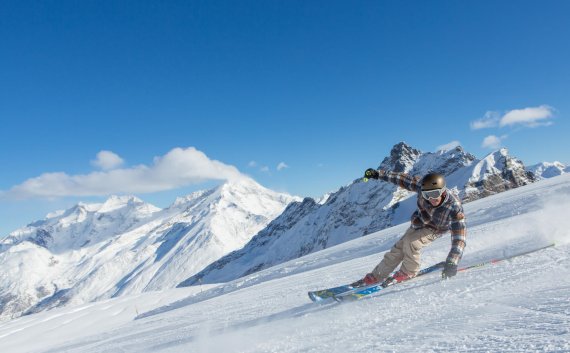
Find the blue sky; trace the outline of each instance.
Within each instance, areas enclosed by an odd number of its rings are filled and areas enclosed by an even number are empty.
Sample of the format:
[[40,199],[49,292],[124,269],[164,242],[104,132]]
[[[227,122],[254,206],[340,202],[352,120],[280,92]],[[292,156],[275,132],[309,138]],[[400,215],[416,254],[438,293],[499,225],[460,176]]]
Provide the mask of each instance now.
[[[0,181],[0,235],[45,216],[47,212],[70,206],[79,201],[101,201],[109,194],[131,193],[164,208],[178,196],[210,186],[236,173],[245,173],[269,188],[302,196],[318,197],[354,180],[369,166],[377,166],[395,144],[402,140],[426,152],[455,141],[480,158],[502,146],[529,165],[543,161],[570,162],[568,113],[570,109],[570,1],[503,1],[256,1],[0,1],[0,163],[3,172]],[[99,176],[100,182],[110,175],[131,182],[84,185]],[[190,175],[174,178],[190,169]]]

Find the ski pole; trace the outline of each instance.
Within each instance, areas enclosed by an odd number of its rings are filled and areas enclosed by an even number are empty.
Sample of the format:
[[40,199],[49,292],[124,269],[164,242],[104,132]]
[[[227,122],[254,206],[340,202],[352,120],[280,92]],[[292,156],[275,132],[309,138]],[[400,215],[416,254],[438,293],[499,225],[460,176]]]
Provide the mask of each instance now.
[[513,255],[506,257],[498,259],[494,259],[490,260],[480,263],[461,268],[457,270],[458,272],[465,271],[469,269],[480,267],[490,264],[494,264],[503,261],[511,259],[517,257],[525,255],[545,249],[551,247],[555,246],[555,242],[547,245],[540,248]]

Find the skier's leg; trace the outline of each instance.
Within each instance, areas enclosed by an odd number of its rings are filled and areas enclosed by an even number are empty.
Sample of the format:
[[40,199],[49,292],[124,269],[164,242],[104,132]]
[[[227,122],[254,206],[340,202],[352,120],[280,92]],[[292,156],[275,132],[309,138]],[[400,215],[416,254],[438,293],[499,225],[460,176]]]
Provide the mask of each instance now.
[[420,268],[421,249],[429,244],[439,237],[432,229],[426,228],[421,228],[407,233],[403,240],[402,248],[403,252],[403,261],[400,270],[411,277],[414,277],[419,272]]
[[391,249],[388,253],[385,254],[383,259],[374,269],[372,273],[377,280],[382,281],[400,264],[404,258],[404,252],[403,248],[405,243],[405,240],[409,233],[414,231],[414,229],[410,227],[406,232]]

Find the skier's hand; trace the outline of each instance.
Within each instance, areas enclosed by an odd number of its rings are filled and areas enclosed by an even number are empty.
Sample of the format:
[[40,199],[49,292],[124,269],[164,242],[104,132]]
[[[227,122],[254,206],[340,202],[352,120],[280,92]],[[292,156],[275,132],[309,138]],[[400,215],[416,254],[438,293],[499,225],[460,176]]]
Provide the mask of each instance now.
[[379,179],[379,177],[380,173],[376,170],[372,168],[369,168],[365,171],[364,176],[364,180],[366,181],[369,179]]
[[453,263],[449,262],[447,262],[444,266],[444,268],[442,274],[442,279],[447,279],[452,277],[456,275],[457,273],[457,265]]

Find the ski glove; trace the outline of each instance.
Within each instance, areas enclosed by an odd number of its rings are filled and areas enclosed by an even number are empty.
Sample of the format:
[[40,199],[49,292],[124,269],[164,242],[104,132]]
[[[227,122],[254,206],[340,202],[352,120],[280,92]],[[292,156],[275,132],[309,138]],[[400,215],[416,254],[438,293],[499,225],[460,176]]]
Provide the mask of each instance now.
[[444,266],[444,268],[442,274],[442,279],[447,279],[452,277],[456,275],[457,273],[457,265],[451,262],[447,262]]
[[376,170],[372,168],[368,168],[365,172],[365,176],[364,174],[365,179],[379,179],[379,174],[378,170]]

